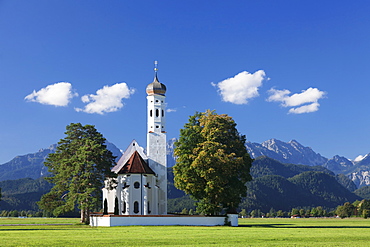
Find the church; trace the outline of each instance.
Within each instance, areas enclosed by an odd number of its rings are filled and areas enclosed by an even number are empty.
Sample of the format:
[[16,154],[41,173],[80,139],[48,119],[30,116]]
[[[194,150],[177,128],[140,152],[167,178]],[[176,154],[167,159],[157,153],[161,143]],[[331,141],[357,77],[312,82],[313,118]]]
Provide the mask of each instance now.
[[124,215],[167,215],[167,171],[166,148],[166,104],[165,100],[166,86],[159,82],[157,75],[158,68],[155,67],[154,81],[146,86],[147,100],[147,145],[146,152],[134,139],[130,144],[116,164],[111,170],[118,175],[115,188],[109,188],[109,177],[105,182],[105,186],[103,189],[103,210],[105,214]]
[[94,213],[90,215],[90,225],[95,227],[100,226],[158,225],[210,226],[224,225],[226,221],[232,226],[238,226],[238,214],[228,214],[226,218],[223,216],[209,217],[200,215],[185,215],[167,214],[167,167],[166,144],[166,101],[165,103],[166,86],[159,82],[157,75],[157,68],[155,67],[154,81],[146,86],[147,100],[147,143],[146,152],[134,139],[130,144],[118,161],[112,170],[117,176],[114,187],[110,186],[112,178],[107,178],[103,190],[103,214],[99,213]]

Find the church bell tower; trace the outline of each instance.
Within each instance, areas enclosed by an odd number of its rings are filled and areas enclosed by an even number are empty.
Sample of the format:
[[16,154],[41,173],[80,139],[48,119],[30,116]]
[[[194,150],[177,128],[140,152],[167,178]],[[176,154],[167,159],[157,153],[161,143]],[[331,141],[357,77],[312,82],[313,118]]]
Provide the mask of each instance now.
[[160,215],[167,214],[167,170],[166,147],[166,114],[165,109],[166,105],[165,100],[166,86],[159,82],[157,75],[158,70],[156,60],[154,71],[154,80],[146,87],[147,99],[147,153],[149,166],[151,167],[157,176],[158,184],[157,182],[158,196],[158,214]]

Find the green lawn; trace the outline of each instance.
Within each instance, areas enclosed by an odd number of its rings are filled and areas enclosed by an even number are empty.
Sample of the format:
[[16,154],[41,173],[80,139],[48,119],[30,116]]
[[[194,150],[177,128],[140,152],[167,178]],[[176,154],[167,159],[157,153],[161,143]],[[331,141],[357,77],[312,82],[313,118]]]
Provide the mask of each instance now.
[[[370,220],[358,219],[239,219],[239,227],[196,227],[174,226],[150,226],[106,227],[92,228],[88,226],[78,225],[78,219],[39,219],[35,218],[25,219],[12,219],[0,218],[0,225],[8,224],[4,226],[0,226],[0,246],[126,246],[211,246],[332,246],[370,246]],[[41,224],[43,223],[55,224],[76,223],[72,225],[31,225],[13,226],[9,224]]]

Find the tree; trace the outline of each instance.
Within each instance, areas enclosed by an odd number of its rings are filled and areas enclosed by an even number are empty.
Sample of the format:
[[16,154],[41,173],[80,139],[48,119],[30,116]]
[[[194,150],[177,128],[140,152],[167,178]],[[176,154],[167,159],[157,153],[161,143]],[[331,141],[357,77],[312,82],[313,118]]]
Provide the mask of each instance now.
[[185,208],[179,213],[182,214],[188,215],[189,214],[189,210],[188,212],[187,208]]
[[291,212],[291,216],[295,215],[299,215],[299,209],[297,208],[292,208]]
[[245,147],[245,143],[246,139],[244,135],[240,135],[236,128],[236,124],[232,118],[225,114],[219,115],[212,111],[208,110],[203,113],[197,112],[194,116],[190,116],[189,121],[180,132],[179,140],[175,144],[176,147],[174,153],[177,158],[177,162],[173,169],[174,175],[175,186],[179,189],[190,195],[193,199],[197,200],[197,211],[206,215],[219,215],[224,208],[228,212],[236,213],[236,209],[241,201],[241,198],[246,196],[247,188],[245,184],[252,179],[250,175],[250,168],[253,160],[250,157]]
[[351,203],[347,202],[342,205],[343,206],[338,206],[336,210],[336,214],[341,218],[350,217],[354,214],[355,208]]
[[45,164],[52,176],[44,178],[55,185],[48,194],[43,195],[39,204],[40,208],[52,212],[56,216],[66,212],[73,211],[76,205],[80,209],[81,219],[81,223],[89,224],[89,220],[90,210],[95,209],[101,201],[101,190],[106,176],[114,177],[114,173],[111,172],[111,168],[114,163],[114,157],[104,144],[106,140],[92,125],[87,125],[83,126],[79,123],[72,123],[66,127],[66,137],[60,140],[55,153],[48,154]]
[[271,208],[269,212],[269,217],[276,217],[276,212],[274,208]]
[[370,200],[367,200],[366,199],[362,200],[360,203],[359,202],[357,206],[355,205],[354,205],[357,209],[358,212],[360,216],[364,217],[365,219],[369,217],[370,215]]
[[284,217],[285,215],[285,213],[281,210],[280,209],[277,213],[277,217]]
[[245,218],[247,216],[247,212],[246,209],[242,209],[240,213],[238,214],[243,218]]

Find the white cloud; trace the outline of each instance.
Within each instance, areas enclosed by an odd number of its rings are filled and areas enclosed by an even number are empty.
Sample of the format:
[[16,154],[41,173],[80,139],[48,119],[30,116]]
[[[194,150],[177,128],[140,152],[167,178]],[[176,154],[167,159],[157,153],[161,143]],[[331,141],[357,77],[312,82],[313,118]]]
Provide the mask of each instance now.
[[169,108],[165,111],[168,112],[177,112],[177,109],[173,109]]
[[294,107],[289,110],[289,113],[298,114],[314,112],[319,110],[319,105],[318,100],[323,98],[327,94],[323,91],[318,90],[320,89],[310,87],[306,90],[302,90],[302,92],[294,94],[290,96],[288,96],[292,93],[288,90],[278,90],[273,88],[269,90],[270,95],[267,100],[271,102],[281,102],[282,107]]
[[118,83],[112,86],[105,86],[101,89],[97,90],[95,95],[91,94],[85,95],[81,97],[82,102],[87,104],[83,109],[79,108],[74,109],[79,112],[82,111],[88,113],[95,113],[102,114],[110,112],[114,112],[117,111],[123,107],[122,98],[128,98],[136,91],[133,89],[129,89],[126,83]]
[[42,104],[58,106],[67,106],[72,98],[76,96],[78,96],[78,94],[73,92],[71,83],[65,82],[59,82],[54,84],[53,84],[41,89],[40,90],[36,92],[35,90],[30,94],[25,97],[25,100],[31,102],[37,102]]
[[213,86],[217,87],[223,101],[228,102],[235,104],[247,104],[249,100],[258,96],[259,96],[258,90],[262,85],[262,83],[265,77],[265,73],[262,69],[252,74],[246,71],[240,73],[231,78],[222,81],[216,84],[212,83]]
[[301,106],[296,108],[291,108],[288,113],[298,114],[314,112],[318,111],[319,109],[320,104],[316,102],[310,104]]

